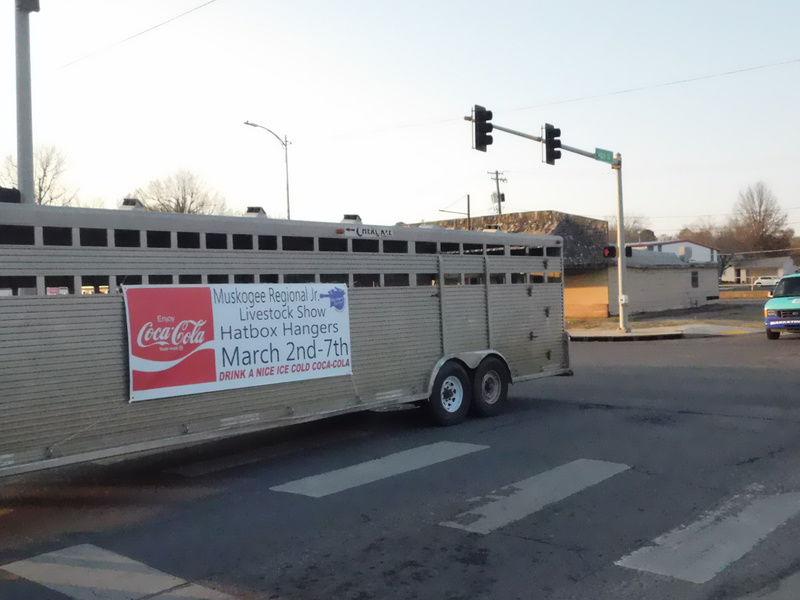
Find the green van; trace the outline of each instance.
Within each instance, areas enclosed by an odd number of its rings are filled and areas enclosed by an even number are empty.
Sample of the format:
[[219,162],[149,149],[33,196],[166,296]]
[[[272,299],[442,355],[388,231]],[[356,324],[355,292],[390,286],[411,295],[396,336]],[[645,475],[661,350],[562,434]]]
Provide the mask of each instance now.
[[800,273],[783,277],[775,287],[764,307],[764,319],[766,334],[769,339],[779,339],[781,331],[800,332]]

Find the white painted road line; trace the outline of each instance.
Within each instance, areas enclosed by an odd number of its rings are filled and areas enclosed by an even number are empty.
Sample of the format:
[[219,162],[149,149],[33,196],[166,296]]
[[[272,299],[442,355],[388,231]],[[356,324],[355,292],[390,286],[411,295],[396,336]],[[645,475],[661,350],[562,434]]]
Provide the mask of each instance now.
[[[230,596],[188,583],[184,580],[159,571],[139,562],[95,546],[86,544],[71,547],[2,566],[3,570],[58,592],[74,600],[137,600],[144,598],[195,600],[232,600]],[[183,593],[188,595],[174,595]]]
[[390,477],[429,466],[488,448],[488,446],[444,441],[418,447],[388,455],[384,457],[364,462],[344,468],[300,479],[270,488],[270,490],[303,495],[317,498],[322,497]]
[[439,523],[440,525],[464,530],[470,532],[486,534],[526,517],[553,503],[560,501],[572,495],[629,469],[628,465],[597,460],[579,459],[504,487],[476,500],[476,506],[465,512],[460,514],[451,521]]
[[643,547],[615,562],[620,566],[663,575],[698,584],[705,583],[748,552],[775,529],[800,512],[800,493],[796,492],[771,495],[764,495],[759,486],[751,486],[743,493],[735,496],[688,526],[678,528],[654,539],[652,545]]

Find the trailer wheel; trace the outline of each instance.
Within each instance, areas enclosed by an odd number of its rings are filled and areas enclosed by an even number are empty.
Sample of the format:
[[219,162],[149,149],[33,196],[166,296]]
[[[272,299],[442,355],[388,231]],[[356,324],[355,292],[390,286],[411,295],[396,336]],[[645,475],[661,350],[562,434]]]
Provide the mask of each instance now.
[[499,359],[492,357],[486,357],[474,372],[473,385],[473,398],[471,408],[473,413],[478,416],[487,417],[496,415],[503,409],[507,398],[509,380],[506,365]]
[[441,367],[434,382],[432,393],[428,402],[428,410],[434,422],[443,426],[456,424],[462,422],[466,417],[469,410],[472,397],[472,388],[468,374],[458,363],[450,361]]

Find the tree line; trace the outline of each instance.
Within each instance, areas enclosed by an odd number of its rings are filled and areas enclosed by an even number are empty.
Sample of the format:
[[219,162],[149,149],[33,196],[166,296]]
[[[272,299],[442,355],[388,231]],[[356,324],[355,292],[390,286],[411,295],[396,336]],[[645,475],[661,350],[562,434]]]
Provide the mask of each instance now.
[[795,231],[789,226],[787,213],[781,207],[776,197],[764,182],[757,182],[741,191],[730,215],[724,224],[716,225],[710,221],[702,221],[683,227],[678,234],[679,238],[693,241],[718,248],[722,252],[728,253],[785,249],[791,247]]
[[[127,196],[139,199],[146,209],[159,212],[165,212],[195,214],[226,214],[228,210],[223,196],[211,188],[196,174],[187,170],[180,170],[163,178],[155,179],[136,189]],[[34,157],[34,189],[35,203],[43,205],[70,206],[90,206],[94,203],[81,200],[77,189],[71,188],[65,181],[67,160],[63,152],[53,146],[42,146],[36,149]],[[17,188],[17,166],[13,156],[7,156],[0,170],[0,187]]]
[[[674,238],[670,236],[658,236],[649,227],[648,218],[636,215],[625,216],[625,235],[627,243],[638,242],[652,242],[660,240],[678,239],[691,241],[716,248],[722,253],[728,255],[743,252],[767,251],[791,248],[796,233],[789,225],[787,212],[783,210],[774,194],[764,182],[757,182],[741,190],[731,212],[723,223],[719,224],[708,218],[683,226]],[[616,219],[612,217],[609,221],[609,240],[613,243],[616,238]]]

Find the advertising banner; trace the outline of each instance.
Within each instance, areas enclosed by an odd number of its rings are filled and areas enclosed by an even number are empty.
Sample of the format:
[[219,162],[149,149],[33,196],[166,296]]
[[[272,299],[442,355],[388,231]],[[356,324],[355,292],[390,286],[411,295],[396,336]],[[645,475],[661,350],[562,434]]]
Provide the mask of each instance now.
[[347,286],[326,284],[236,284],[230,285],[123,286],[128,333],[130,401],[170,397],[212,391],[351,374],[349,308]]

